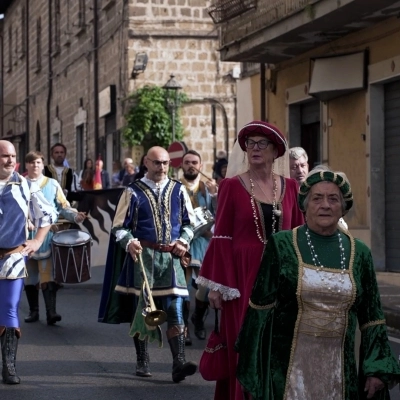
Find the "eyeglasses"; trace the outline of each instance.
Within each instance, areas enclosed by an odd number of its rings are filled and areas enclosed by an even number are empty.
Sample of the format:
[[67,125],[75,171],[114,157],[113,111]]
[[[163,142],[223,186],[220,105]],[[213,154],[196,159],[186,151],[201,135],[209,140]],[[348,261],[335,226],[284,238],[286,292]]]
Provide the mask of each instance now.
[[257,145],[260,150],[265,149],[266,149],[271,142],[267,140],[264,139],[264,140],[255,141],[251,139],[247,139],[245,142],[245,145],[247,149],[252,149],[255,147],[256,143]]
[[147,159],[152,162],[155,167],[158,167],[162,165],[164,166],[168,166],[170,164],[170,160],[161,161],[157,160],[153,160],[148,158]]

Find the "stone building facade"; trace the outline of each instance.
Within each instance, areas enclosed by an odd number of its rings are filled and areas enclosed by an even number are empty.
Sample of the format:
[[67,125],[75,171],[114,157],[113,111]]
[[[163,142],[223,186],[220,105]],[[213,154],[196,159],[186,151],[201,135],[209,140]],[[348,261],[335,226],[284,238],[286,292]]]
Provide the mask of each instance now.
[[[142,149],[129,149],[124,146],[120,131],[125,122],[124,116],[129,106],[127,99],[130,93],[145,85],[164,86],[172,73],[192,102],[182,109],[181,116],[185,132],[184,140],[188,147],[198,150],[203,157],[207,172],[211,172],[215,142],[217,150],[229,150],[234,140],[236,128],[236,81],[232,76],[232,70],[238,63],[221,63],[218,51],[219,43],[218,32],[207,13],[208,0],[108,0],[78,1],[46,0],[13,0],[1,2],[0,13],[5,13],[1,25],[1,57],[3,67],[1,73],[1,136],[15,142],[21,161],[26,151],[40,149],[48,161],[50,146],[59,140],[68,147],[68,161],[73,168],[80,169],[86,157],[95,158],[101,154],[110,173],[113,161],[132,154],[138,163]],[[149,60],[145,71],[132,77],[132,71],[138,54],[146,54]],[[215,139],[211,134],[211,104],[217,105],[217,133]]]

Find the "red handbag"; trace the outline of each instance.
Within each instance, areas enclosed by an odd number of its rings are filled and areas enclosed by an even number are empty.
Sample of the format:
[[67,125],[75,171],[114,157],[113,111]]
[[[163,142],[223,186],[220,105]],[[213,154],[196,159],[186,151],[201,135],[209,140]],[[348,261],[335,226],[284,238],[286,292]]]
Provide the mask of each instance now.
[[219,327],[218,310],[215,310],[215,326],[208,339],[207,343],[200,360],[199,367],[199,371],[203,378],[208,381],[212,381],[223,380],[229,378],[229,362],[226,341],[221,335],[219,331]]

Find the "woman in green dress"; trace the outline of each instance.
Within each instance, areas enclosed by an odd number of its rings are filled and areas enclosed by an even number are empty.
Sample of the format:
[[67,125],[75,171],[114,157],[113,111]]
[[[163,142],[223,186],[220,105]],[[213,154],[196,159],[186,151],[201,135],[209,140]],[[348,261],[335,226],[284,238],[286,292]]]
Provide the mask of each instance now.
[[[236,346],[239,356],[237,377],[248,396],[255,400],[299,400],[320,399],[329,400],[390,399],[389,389],[400,380],[400,369],[392,353],[388,340],[384,316],[382,311],[372,257],[369,248],[361,241],[352,237],[349,232],[338,228],[338,220],[347,213],[353,203],[351,187],[345,175],[324,169],[310,171],[305,182],[300,186],[299,203],[308,223],[290,231],[282,231],[272,236],[267,244],[242,328]],[[357,374],[354,345],[357,320],[361,331],[359,370]]]

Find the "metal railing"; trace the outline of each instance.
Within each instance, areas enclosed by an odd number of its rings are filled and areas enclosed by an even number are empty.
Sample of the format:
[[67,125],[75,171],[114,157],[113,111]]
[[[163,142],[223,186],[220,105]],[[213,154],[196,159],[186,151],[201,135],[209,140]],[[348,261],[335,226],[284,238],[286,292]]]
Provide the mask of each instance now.
[[313,5],[314,4],[321,0],[258,0],[256,8],[246,12],[245,14],[238,16],[229,20],[229,22],[221,25],[221,46],[225,45],[235,41],[239,41],[244,37],[255,33],[288,17],[307,8],[312,19]]
[[230,20],[235,17],[240,15],[252,9],[255,9],[257,5],[257,0],[214,0],[211,6],[209,7],[208,12],[211,17],[216,24],[225,22]]

